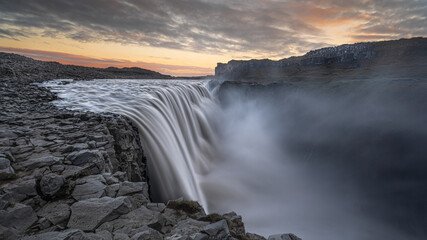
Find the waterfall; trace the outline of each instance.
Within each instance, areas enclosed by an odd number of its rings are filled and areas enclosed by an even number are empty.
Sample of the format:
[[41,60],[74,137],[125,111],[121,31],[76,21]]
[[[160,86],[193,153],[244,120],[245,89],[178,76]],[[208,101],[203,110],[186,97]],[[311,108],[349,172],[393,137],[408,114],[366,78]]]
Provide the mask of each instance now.
[[[203,81],[143,80],[96,80],[92,81],[51,82],[46,84],[63,99],[55,102],[56,106],[95,112],[111,112],[129,117],[138,128],[145,153],[147,157],[149,174],[155,201],[181,198],[197,200],[209,211],[219,213],[235,211],[243,217],[247,231],[266,235],[284,232],[292,232],[304,239],[335,239],[356,240],[387,239],[391,240],[408,239],[425,239],[426,214],[425,210],[427,178],[425,172],[427,133],[426,85],[402,82],[394,83],[379,82],[359,85],[296,84],[287,84],[266,86],[243,84],[222,84],[219,90],[213,82]],[[217,97],[221,104],[216,104]]]
[[213,100],[210,93],[205,86],[207,82],[195,81],[147,80],[97,80],[93,81],[83,81],[62,85],[57,82],[47,83],[63,100],[56,102],[57,105],[76,110],[87,110],[95,112],[109,112],[121,114],[129,118],[137,126],[148,162],[149,174],[153,188],[154,199],[164,201],[181,197],[198,201],[207,209],[205,196],[200,186],[199,181],[200,176],[208,171],[210,163],[214,158],[216,142],[214,131],[214,125],[210,116],[216,108],[216,104]]

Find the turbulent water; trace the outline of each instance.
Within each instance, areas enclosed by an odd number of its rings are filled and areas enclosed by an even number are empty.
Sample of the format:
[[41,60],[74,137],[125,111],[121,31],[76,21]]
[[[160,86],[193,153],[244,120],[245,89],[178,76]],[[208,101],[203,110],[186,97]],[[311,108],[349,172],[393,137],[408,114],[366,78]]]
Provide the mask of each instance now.
[[144,150],[148,158],[150,178],[155,200],[164,201],[181,197],[200,201],[210,212],[235,211],[243,216],[247,230],[265,235],[291,231],[306,240],[341,239],[345,240],[396,239],[426,239],[427,209],[427,180],[425,176],[427,151],[427,131],[426,86],[402,83],[371,85],[352,85],[343,91],[339,84],[335,86],[297,87],[293,86],[265,87],[230,85],[222,86],[220,92],[217,85],[206,81],[134,80],[96,80],[58,84],[62,81],[54,81],[46,84],[63,99],[55,102],[58,106],[96,112],[112,112],[128,116],[139,129]]

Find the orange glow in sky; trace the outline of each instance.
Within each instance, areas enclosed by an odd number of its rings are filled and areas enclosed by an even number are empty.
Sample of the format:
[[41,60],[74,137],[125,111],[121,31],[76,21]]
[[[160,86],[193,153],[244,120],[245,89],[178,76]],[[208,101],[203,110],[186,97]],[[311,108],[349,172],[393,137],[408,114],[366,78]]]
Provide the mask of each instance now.
[[291,1],[282,0],[212,1],[197,0],[189,1],[161,1],[149,0],[145,1],[131,0],[105,0],[101,6],[95,1],[85,1],[81,0],[69,1],[14,0],[4,1],[0,7],[0,51],[17,53],[41,60],[49,60],[69,64],[99,67],[140,67],[175,76],[213,75],[216,63],[237,59],[267,58],[278,59],[303,54],[310,50],[322,47],[365,41],[375,41],[427,35],[427,30],[423,23],[427,20],[425,8],[420,1],[410,0],[401,5],[389,4],[379,0],[347,1],[331,0],[313,0]]

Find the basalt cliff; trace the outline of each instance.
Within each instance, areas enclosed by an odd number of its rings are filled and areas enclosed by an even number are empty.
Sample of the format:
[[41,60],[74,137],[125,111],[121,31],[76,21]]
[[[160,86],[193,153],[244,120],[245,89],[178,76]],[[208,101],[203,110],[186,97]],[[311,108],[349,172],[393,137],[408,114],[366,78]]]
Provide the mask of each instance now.
[[[234,212],[223,214],[207,214],[198,202],[180,199],[172,200],[167,203],[156,203],[151,200],[150,183],[147,172],[147,162],[138,132],[130,120],[123,116],[112,114],[99,114],[59,109],[50,102],[58,97],[38,83],[55,78],[70,78],[81,79],[111,77],[116,78],[133,76],[140,78],[145,75],[129,74],[129,69],[121,70],[109,69],[103,70],[43,62],[12,54],[0,54],[0,235],[0,239],[10,240],[21,239],[29,240],[46,239],[89,239],[108,240],[117,239],[152,240],[171,239],[191,240],[237,239],[250,240],[265,239],[264,237],[246,232],[242,218]],[[270,239],[300,239],[292,234],[271,235]],[[155,72],[146,76],[159,77]],[[117,70],[125,73],[113,74]]]
[[219,62],[215,70],[215,76],[219,79],[229,81],[254,82],[274,82],[310,80],[317,81],[324,81],[346,79],[359,79],[389,77],[397,79],[408,78],[416,79],[423,78],[427,75],[427,38],[413,38],[389,41],[348,44],[335,47],[329,47],[311,51],[302,56],[286,58],[276,61],[267,59],[242,61],[232,60],[225,64]]

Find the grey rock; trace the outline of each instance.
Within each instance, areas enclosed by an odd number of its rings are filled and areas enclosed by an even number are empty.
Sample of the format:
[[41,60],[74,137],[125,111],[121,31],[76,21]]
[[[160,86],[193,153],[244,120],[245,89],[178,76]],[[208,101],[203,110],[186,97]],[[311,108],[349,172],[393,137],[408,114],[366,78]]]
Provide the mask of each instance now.
[[110,184],[115,184],[119,183],[119,180],[110,173],[104,173],[103,176],[105,179],[107,183],[107,184],[112,185]]
[[118,191],[120,186],[120,184],[114,184],[107,186],[105,189],[106,195],[110,197],[116,197]]
[[9,207],[10,206],[10,202],[5,200],[0,199],[0,210],[3,210]]
[[252,240],[265,240],[267,239],[257,234],[250,233],[246,233],[246,237]]
[[180,222],[172,228],[170,232],[167,236],[166,239],[178,239],[186,237],[184,236],[189,236],[193,238],[194,238],[196,234],[200,232],[204,227],[208,225],[208,223],[206,222],[198,221],[190,218]]
[[147,208],[153,211],[162,212],[166,207],[167,206],[163,203],[147,203]]
[[173,210],[175,209],[165,208],[162,213],[162,216],[172,225],[174,225],[181,221],[186,219],[190,217],[181,211]]
[[70,153],[65,159],[70,161],[75,165],[81,165],[87,163],[93,162],[97,162],[104,161],[104,159],[102,155],[99,151],[93,150],[92,151],[86,150],[81,150],[83,151],[74,152]]
[[103,183],[105,186],[106,182],[105,178],[100,174],[96,174],[98,175],[91,175],[80,178],[76,180],[76,184],[82,184],[93,181],[97,181]]
[[55,174],[52,173],[44,176],[43,176],[40,182],[40,189],[43,195],[45,196],[52,197],[56,195],[64,184],[64,179],[62,176]]
[[195,234],[193,239],[190,240],[208,240],[209,238],[210,237],[206,234],[200,233],[196,233],[198,234]]
[[84,143],[78,143],[74,145],[73,146],[73,151],[79,151],[83,150],[88,149],[88,144]]
[[25,232],[28,228],[38,220],[37,216],[34,211],[31,207],[23,204],[16,204],[13,208],[9,208],[6,210],[0,210],[0,225],[5,226],[3,227],[13,228],[19,233]]
[[61,172],[66,168],[62,165],[52,165],[50,168],[52,172]]
[[107,230],[111,231],[115,229],[120,229],[124,227],[128,227],[132,229],[140,228],[140,227],[154,223],[159,221],[160,213],[149,210],[145,206],[141,206],[141,207],[121,216],[117,219],[103,224],[97,229],[102,230]]
[[3,157],[0,157],[0,180],[3,180],[12,178],[15,176],[15,172],[11,165],[9,160]]
[[149,229],[142,232],[138,233],[133,236],[132,236],[131,240],[163,240],[163,238],[161,234],[157,231],[153,229]]
[[135,203],[138,207],[142,205],[145,205],[150,202],[149,201],[148,197],[143,194],[132,194],[134,195],[130,196],[131,198]]
[[289,234],[282,234],[272,235],[268,237],[268,240],[301,240],[301,238],[300,238],[295,235],[291,233],[287,233]]
[[113,235],[109,232],[105,230],[101,230],[103,231],[96,231],[96,234],[100,236],[104,239],[107,240],[111,240],[113,239]]
[[74,228],[81,229],[85,231],[92,231],[100,225],[105,222],[111,221],[117,218],[121,215],[125,214],[131,211],[133,207],[131,201],[126,197],[111,198],[109,197],[105,197],[101,198],[95,198],[81,201],[74,203],[71,207],[71,216],[67,226],[70,228]]
[[65,168],[63,172],[62,171],[62,176],[64,176],[66,178],[74,177],[84,175],[85,172],[89,172],[88,168],[89,168],[88,166],[84,167],[78,166],[74,166],[70,165],[72,166],[65,166]]
[[148,197],[148,184],[145,182],[130,182],[126,181],[121,183],[120,182],[120,186],[117,196],[122,196],[134,194],[141,193]]
[[63,202],[55,201],[57,202],[52,202],[48,203],[40,209],[37,213],[38,216],[43,217],[47,219],[53,224],[55,225],[65,221],[69,218],[70,214],[70,209],[69,205]]
[[238,215],[234,212],[230,212],[223,215],[228,221],[229,227],[230,232],[235,235],[245,235],[245,229],[244,224],[242,220],[242,217]]
[[47,166],[50,166],[54,164],[58,164],[61,163],[61,159],[57,157],[51,156],[43,156],[45,157],[40,157],[30,158],[30,159],[19,164],[19,168],[18,166],[17,169],[22,170],[28,171]]
[[128,235],[124,233],[118,232],[119,233],[114,233],[114,240],[128,240],[130,239]]
[[112,236],[109,237],[104,234],[103,235],[96,233],[85,233],[85,237],[88,239],[93,240],[111,240],[112,238]]
[[103,177],[99,175],[100,176],[89,176],[83,179],[79,179],[76,183],[79,185],[76,185],[73,191],[72,195],[74,199],[79,200],[83,200],[91,198],[99,198],[103,196],[106,186],[104,183],[105,181]]
[[15,229],[11,228],[3,227],[5,226],[0,225],[0,239],[9,240],[14,240],[18,239],[18,233]]
[[168,218],[167,218],[162,214],[157,217],[157,220],[152,223],[147,225],[150,227],[164,234],[169,232],[176,223]]
[[12,184],[8,186],[3,189],[5,193],[9,193],[11,197],[14,201],[19,202],[30,197],[32,197],[37,196],[36,187],[36,183],[35,179],[28,179],[30,180],[25,180],[18,183]]
[[32,229],[34,229],[43,230],[48,228],[52,226],[52,223],[48,220],[46,218],[42,217],[43,218],[39,218],[37,222],[33,225]]
[[202,231],[201,232],[206,234],[209,235],[209,239],[216,239],[221,240],[230,239],[231,237],[227,223],[227,221],[226,220],[222,220],[215,223],[210,224],[204,227]]
[[83,231],[76,229],[68,229],[61,232],[50,232],[42,233],[30,236],[26,236],[20,239],[23,240],[42,240],[46,239],[53,240],[89,240],[91,239],[87,237]]
[[113,175],[113,177],[117,177],[116,178],[120,180],[118,181],[125,181],[127,180],[126,173],[121,171],[116,171]]

